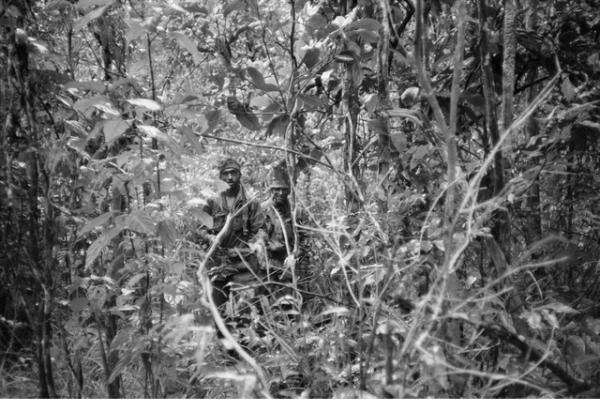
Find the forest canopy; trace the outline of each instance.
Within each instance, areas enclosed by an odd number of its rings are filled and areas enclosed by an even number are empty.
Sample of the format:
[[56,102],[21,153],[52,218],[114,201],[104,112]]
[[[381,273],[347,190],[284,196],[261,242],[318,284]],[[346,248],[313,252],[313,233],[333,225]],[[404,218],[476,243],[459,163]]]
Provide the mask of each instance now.
[[[78,0],[4,0],[0,2],[1,127],[0,191],[0,397],[192,397],[361,398],[434,397],[600,397],[600,107],[600,2],[593,0]],[[226,244],[239,219],[259,233],[241,247]],[[221,280],[235,258],[249,272],[247,281]],[[236,171],[241,182],[235,212],[227,206]],[[227,296],[219,302],[214,289],[224,282]],[[218,253],[228,260],[215,267]]]

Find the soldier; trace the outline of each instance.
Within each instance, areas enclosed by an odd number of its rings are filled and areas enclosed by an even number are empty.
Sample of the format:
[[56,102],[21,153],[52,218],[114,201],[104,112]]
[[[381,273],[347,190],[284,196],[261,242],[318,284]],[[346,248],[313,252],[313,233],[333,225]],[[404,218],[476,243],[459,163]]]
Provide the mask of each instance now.
[[281,298],[282,296],[293,294],[293,290],[290,287],[292,283],[291,269],[286,268],[285,261],[293,249],[294,245],[294,238],[292,216],[292,212],[288,197],[290,193],[290,188],[289,179],[286,171],[280,166],[274,168],[271,174],[270,181],[270,199],[261,205],[264,215],[264,228],[266,236],[266,247],[268,259],[268,264],[267,269],[270,281],[275,283],[270,285],[269,290],[275,299]]
[[213,217],[213,226],[209,233],[218,234],[224,226],[228,214],[236,214],[231,223],[229,230],[222,239],[219,247],[208,263],[208,273],[211,278],[213,286],[212,294],[216,306],[222,310],[230,295],[230,283],[247,279],[253,275],[247,268],[252,268],[256,274],[258,266],[257,258],[250,250],[248,244],[262,237],[259,233],[263,224],[263,219],[258,202],[247,198],[246,193],[240,182],[241,176],[240,163],[230,158],[223,161],[219,167],[219,176],[229,187],[218,195],[220,196],[208,200],[204,210]]

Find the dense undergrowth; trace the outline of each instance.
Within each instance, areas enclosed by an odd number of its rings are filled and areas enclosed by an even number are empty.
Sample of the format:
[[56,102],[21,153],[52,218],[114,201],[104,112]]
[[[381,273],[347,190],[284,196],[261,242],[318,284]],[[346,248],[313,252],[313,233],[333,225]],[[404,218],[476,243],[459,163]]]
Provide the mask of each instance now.
[[[600,325],[598,183],[600,24],[593,1],[552,1],[518,5],[513,1],[290,1],[283,5],[269,0],[193,1],[7,1],[1,3],[2,148],[0,159],[0,277],[0,397],[343,397],[597,397],[600,393]],[[266,201],[268,171],[283,161],[294,182],[290,200],[299,216],[300,247],[288,250],[288,266],[295,275],[292,296],[262,299],[256,308],[256,281],[237,286],[228,305],[228,314],[237,315],[250,304],[250,323],[228,332],[234,342],[217,340],[218,314],[209,295],[206,262],[212,241],[197,235],[214,222],[201,206],[223,188],[215,167],[225,156],[241,160],[243,183],[250,197]],[[265,268],[265,248],[252,246]]]

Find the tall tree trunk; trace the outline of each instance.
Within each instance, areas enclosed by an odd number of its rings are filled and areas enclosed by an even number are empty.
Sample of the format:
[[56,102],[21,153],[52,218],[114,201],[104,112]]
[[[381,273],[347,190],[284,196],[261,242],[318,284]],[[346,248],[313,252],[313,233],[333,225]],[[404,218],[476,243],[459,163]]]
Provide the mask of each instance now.
[[[499,130],[502,134],[509,127],[513,119],[514,105],[515,65],[516,44],[515,21],[517,9],[516,0],[504,0],[503,48],[502,83],[502,99],[500,111],[500,123]],[[492,230],[507,260],[510,264],[511,254],[510,214],[504,210],[498,210],[496,220]],[[500,158],[497,164],[496,178],[494,188],[494,195],[498,195],[505,185],[505,178],[504,173],[506,161],[499,152]],[[493,143],[497,144],[497,138]]]
[[[484,134],[489,147],[488,151],[496,145],[500,138],[500,129],[495,109],[495,97],[494,78],[492,69],[488,35],[490,29],[487,16],[485,11],[487,7],[484,0],[480,0],[478,10],[480,26],[480,56],[482,72],[481,76],[484,101],[484,115],[485,119]],[[482,194],[483,199],[488,199],[500,193],[505,184],[504,171],[504,160],[502,151],[498,150],[494,156],[493,167],[486,176],[485,181],[487,186]],[[504,255],[505,262],[509,262],[510,240],[509,232],[510,226],[508,213],[504,210],[497,210],[494,214],[492,220],[492,234]],[[496,269],[505,268],[500,266],[496,262]],[[498,275],[505,271],[497,271]],[[508,102],[512,104],[512,99]],[[512,91],[510,97],[512,98]]]
[[[540,206],[540,189],[538,177],[535,177],[527,194],[525,199],[526,221],[525,232],[526,244],[529,245],[541,239],[542,235],[541,213]],[[531,32],[537,30],[537,10],[538,0],[530,0],[529,8],[526,19],[526,30]],[[530,86],[527,92],[527,102],[530,103],[535,97],[535,91],[536,85],[533,84],[537,78],[537,65],[533,65],[527,74],[526,80]],[[539,127],[533,114],[527,121],[526,126],[527,137],[531,139],[539,134]],[[539,165],[539,157],[534,157],[529,165],[532,167]]]
[[[40,160],[41,145],[36,118],[34,111],[34,97],[30,86],[29,67],[29,54],[27,40],[21,35],[17,35],[16,30],[10,33],[11,41],[10,45],[11,67],[10,71],[13,76],[13,83],[16,91],[20,93],[20,104],[24,119],[21,128],[26,128],[28,144],[28,172],[29,176],[28,199],[28,227],[29,241],[28,250],[32,271],[39,289],[37,340],[37,350],[40,397],[57,397],[54,384],[50,354],[51,341],[52,337],[50,320],[52,280],[52,272],[49,268],[50,261],[44,254],[45,237],[40,234],[40,226],[48,228],[45,224],[51,224],[51,215],[47,210],[43,219],[40,210],[39,197],[44,195],[40,183],[40,168],[43,164]],[[23,30],[27,31],[24,18],[20,17],[17,25],[23,26]]]

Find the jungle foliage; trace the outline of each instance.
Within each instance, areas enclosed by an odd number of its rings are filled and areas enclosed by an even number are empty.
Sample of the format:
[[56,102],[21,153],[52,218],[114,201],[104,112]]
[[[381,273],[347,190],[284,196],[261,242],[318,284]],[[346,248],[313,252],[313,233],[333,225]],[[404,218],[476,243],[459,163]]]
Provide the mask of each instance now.
[[[1,0],[0,5],[1,146],[0,161],[0,397],[455,397],[600,396],[600,142],[600,3],[592,0],[81,0]],[[289,250],[287,266],[294,272],[296,293],[286,311],[262,299],[268,313],[253,312],[251,325],[229,333],[234,342],[250,341],[252,348],[233,364],[215,335],[216,312],[207,290],[206,256],[211,244],[194,240],[196,231],[213,223],[201,206],[223,188],[214,167],[226,155],[243,161],[243,183],[258,200],[268,197],[266,171],[283,160],[293,182],[291,206],[306,217],[298,228],[310,233],[304,243]],[[238,290],[228,306],[234,314],[254,291]]]

